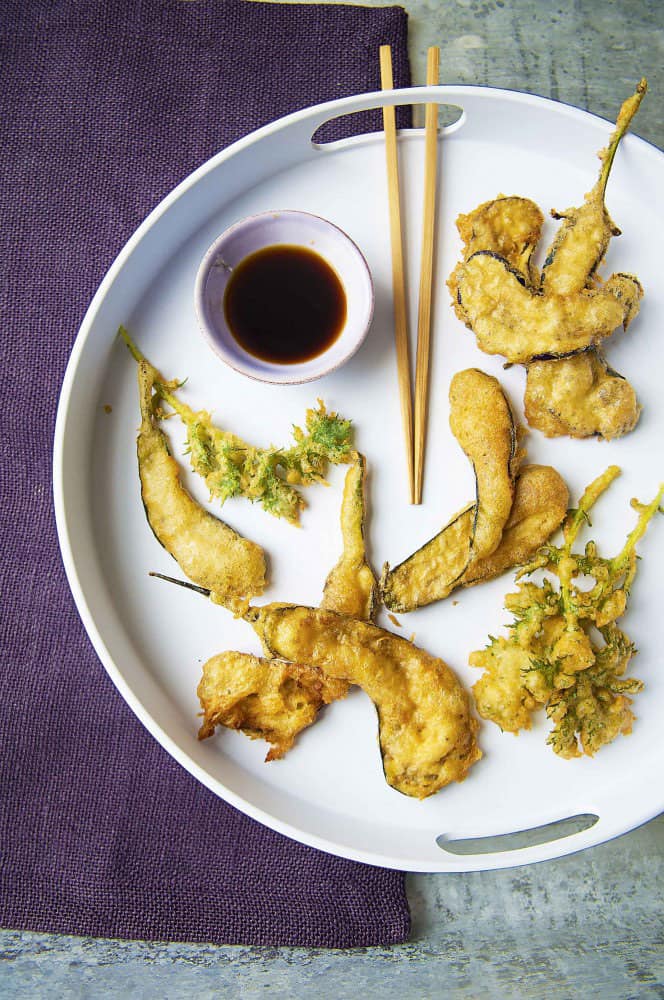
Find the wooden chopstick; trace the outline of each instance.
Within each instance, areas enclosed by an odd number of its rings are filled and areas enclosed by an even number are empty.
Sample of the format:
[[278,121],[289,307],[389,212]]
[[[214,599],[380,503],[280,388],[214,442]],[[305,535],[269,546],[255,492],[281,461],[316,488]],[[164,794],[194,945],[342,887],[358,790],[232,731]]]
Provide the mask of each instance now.
[[[436,212],[436,194],[438,147],[438,104],[426,104],[425,129],[425,152],[423,222],[418,313],[418,325],[415,382],[414,437],[414,504],[421,504],[422,496],[425,444],[428,414],[431,313]],[[439,82],[439,47],[428,48],[427,61],[427,86],[436,86]]]
[[[397,150],[395,110],[394,106],[385,106],[383,110],[386,156],[392,264],[393,298],[398,381],[402,420],[406,451],[410,502],[414,503],[413,434],[413,424],[408,324],[403,252]],[[381,86],[383,90],[393,90],[393,80],[391,50],[390,45],[382,45],[380,49]]]

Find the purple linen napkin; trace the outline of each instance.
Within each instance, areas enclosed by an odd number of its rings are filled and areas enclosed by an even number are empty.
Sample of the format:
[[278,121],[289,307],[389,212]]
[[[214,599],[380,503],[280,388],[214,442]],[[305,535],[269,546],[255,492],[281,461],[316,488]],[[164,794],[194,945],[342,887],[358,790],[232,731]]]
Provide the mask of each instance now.
[[[115,937],[255,944],[345,947],[404,941],[410,922],[402,875],[329,856],[290,841],[236,812],[180,768],[142,727],[111,684],[89,644],[68,591],[57,547],[51,499],[51,449],[57,398],[68,355],[89,300],[117,252],[150,209],[191,170],[237,137],[286,112],[328,99],[379,88],[378,46],[392,43],[396,85],[409,85],[406,14],[399,8],[259,4],[237,0],[112,0],[0,0],[0,119],[2,131],[2,407],[2,670],[0,674],[0,923],[16,928]],[[360,131],[381,125],[374,112],[334,127]]]

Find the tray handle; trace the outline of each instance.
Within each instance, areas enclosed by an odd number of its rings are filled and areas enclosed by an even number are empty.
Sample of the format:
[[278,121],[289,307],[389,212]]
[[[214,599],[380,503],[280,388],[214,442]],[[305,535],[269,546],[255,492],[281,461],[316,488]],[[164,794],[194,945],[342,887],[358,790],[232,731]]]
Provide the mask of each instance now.
[[[334,143],[318,143],[315,139],[316,132],[327,123],[344,116],[387,106],[414,105],[433,103],[458,108],[460,115],[452,124],[444,126],[441,130],[444,134],[449,134],[460,129],[467,120],[466,112],[460,105],[451,102],[443,87],[414,87],[383,91],[371,92],[316,106],[306,120],[305,128],[308,129],[308,140],[314,148],[326,148]],[[352,140],[343,139],[338,141],[344,143]]]
[[551,857],[551,844],[560,841],[561,845],[560,854],[570,854],[597,842],[597,824],[601,822],[597,812],[583,812],[528,829],[504,833],[488,837],[475,837],[471,835],[441,834],[436,839],[437,848],[455,859],[463,859],[466,864],[471,857],[478,863],[472,867],[481,867],[480,862],[486,865],[491,862],[490,867],[509,867],[532,863]]

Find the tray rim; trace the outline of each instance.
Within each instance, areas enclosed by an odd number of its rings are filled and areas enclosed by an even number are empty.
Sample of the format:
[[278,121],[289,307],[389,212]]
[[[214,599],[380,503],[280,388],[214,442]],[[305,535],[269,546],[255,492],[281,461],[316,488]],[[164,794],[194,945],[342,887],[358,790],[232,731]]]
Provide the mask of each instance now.
[[[84,626],[97,655],[117,690],[145,728],[179,764],[220,798],[260,823],[299,842],[334,855],[373,865],[416,872],[466,872],[508,868],[557,858],[597,845],[635,829],[664,811],[664,800],[634,811],[628,827],[614,828],[601,818],[590,829],[531,847],[473,855],[453,855],[441,852],[440,865],[414,858],[393,857],[336,843],[275,817],[228,788],[189,756],[152,716],[117,667],[96,624],[80,580],[70,541],[63,473],[65,439],[64,430],[75,377],[84,347],[107,293],[140,242],[158,220],[191,188],[222,163],[267,137],[300,124],[307,128],[310,138],[319,126],[330,119],[356,111],[397,104],[448,103],[467,97],[501,100],[565,114],[572,118],[611,126],[613,122],[568,104],[532,94],[501,88],[445,85],[370,92],[321,103],[286,115],[257,129],[212,156],[176,185],[150,212],[125,243],[104,276],[82,320],[71,351],[60,391],[53,440],[53,497],[57,535],[68,584]],[[381,132],[372,132],[311,146],[331,152],[380,137]],[[661,163],[664,152],[650,142],[631,132],[628,138]],[[400,130],[399,136],[423,136],[423,128]],[[452,133],[463,124],[463,117],[444,130]]]

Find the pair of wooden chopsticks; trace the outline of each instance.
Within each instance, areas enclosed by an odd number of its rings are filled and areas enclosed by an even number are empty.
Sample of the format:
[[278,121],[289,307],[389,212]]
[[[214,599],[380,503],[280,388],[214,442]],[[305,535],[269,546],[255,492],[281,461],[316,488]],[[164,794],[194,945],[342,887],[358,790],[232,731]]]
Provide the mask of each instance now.
[[[414,435],[407,308],[398,171],[395,111],[394,105],[382,108],[385,135],[392,263],[393,290],[398,380],[406,450],[411,504],[421,504],[426,430],[428,411],[431,314],[436,204],[438,110],[436,104],[427,104],[425,122],[425,158],[422,247],[421,252],[417,346],[415,380]],[[391,50],[389,45],[380,46],[381,85],[383,90],[393,89]],[[439,81],[439,47],[429,47],[427,58],[427,86],[436,86]]]

